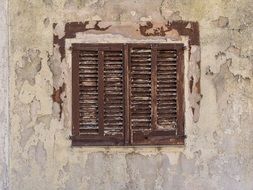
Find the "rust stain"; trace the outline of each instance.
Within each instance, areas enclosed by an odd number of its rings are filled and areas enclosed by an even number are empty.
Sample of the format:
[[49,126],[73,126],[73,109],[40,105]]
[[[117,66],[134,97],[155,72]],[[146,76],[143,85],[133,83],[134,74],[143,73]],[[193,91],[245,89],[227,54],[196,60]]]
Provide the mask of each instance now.
[[[91,30],[104,31],[110,28],[112,26],[110,25],[106,27],[100,27],[99,24],[102,21],[96,21],[96,22],[93,27],[88,28],[89,22],[90,21],[87,21],[83,22],[74,22],[66,23],[65,28],[65,34],[60,40],[58,35],[54,35],[53,37],[53,41],[54,45],[58,44],[59,45],[59,49],[61,56],[61,62],[65,57],[65,39],[70,38],[74,38],[76,37],[76,33],[81,32],[83,32]],[[53,25],[53,28],[54,30],[57,24],[55,22]]]
[[63,85],[56,90],[57,89],[53,88],[53,93],[51,97],[52,97],[53,101],[54,102],[58,103],[60,107],[59,119],[61,119],[63,106],[62,107],[63,101],[61,98],[61,94],[65,91],[66,85],[64,82]]
[[[147,25],[140,25],[139,30],[140,28],[140,33],[144,36],[164,36],[167,34],[165,33],[171,30],[167,29],[163,29],[165,28],[163,26],[155,28],[153,28],[153,23],[149,21],[145,24]],[[148,30],[151,30],[149,29],[153,29],[153,32],[148,32]]]
[[[189,36],[189,41],[191,45],[200,45],[199,36],[199,26],[198,22],[180,21],[176,21],[168,22],[166,25],[154,28],[154,26],[152,22],[148,21],[147,23],[146,21],[146,25],[139,25],[139,28],[141,35],[146,36],[166,36],[166,33],[173,30],[173,29],[178,31],[179,35],[184,35]],[[152,32],[148,32],[150,29]]]
[[194,80],[193,75],[192,77],[191,75],[189,83],[190,92],[191,94],[193,90],[193,86]]
[[[201,87],[200,79],[199,79],[196,84],[196,92],[199,94],[201,94],[201,89],[200,91]],[[197,62],[197,64],[199,68],[199,72],[201,73],[201,71],[200,62]]]

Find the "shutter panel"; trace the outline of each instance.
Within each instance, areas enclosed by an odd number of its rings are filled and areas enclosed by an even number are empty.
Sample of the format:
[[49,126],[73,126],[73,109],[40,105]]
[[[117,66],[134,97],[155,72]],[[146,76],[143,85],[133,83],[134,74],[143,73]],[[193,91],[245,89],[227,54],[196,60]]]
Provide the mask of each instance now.
[[183,135],[182,127],[177,127],[184,124],[183,117],[183,112],[184,108],[183,97],[178,100],[178,96],[183,96],[183,45],[174,45],[152,44],[147,45],[143,44],[141,45],[131,44],[130,51],[130,69],[131,67],[130,76],[131,81],[130,106],[131,110],[130,117],[130,123],[132,139],[132,143],[136,145],[141,145],[170,144],[178,142],[176,139],[182,137],[179,135]]
[[105,88],[104,105],[104,119],[105,135],[117,135],[123,137],[124,133],[123,134],[124,126],[124,114],[123,87],[123,55],[122,48],[121,50],[109,51],[105,51],[104,54],[104,84]]
[[151,145],[184,144],[184,69],[183,44],[73,44],[72,59],[72,117],[73,121],[72,140],[72,145]]
[[[73,47],[73,56],[78,54],[78,59],[73,59],[73,76],[77,74],[74,71],[76,71],[75,67],[78,67],[78,84],[79,91],[78,95],[73,94],[73,98],[77,98],[79,102],[77,107],[73,107],[73,114],[74,114],[78,114],[75,110],[79,107],[78,123],[74,121],[77,117],[74,115],[73,124],[75,123],[74,130],[77,137],[74,137],[73,145],[122,145],[124,142],[124,110],[123,87],[123,69],[124,65],[123,58],[123,46],[110,44],[106,45],[100,44],[74,44]],[[76,79],[76,76],[72,77]]]
[[80,129],[80,133],[82,134],[86,134],[90,135],[97,134],[99,131],[98,118],[99,120],[98,109],[98,68],[99,62],[98,53],[100,52],[96,51],[82,50],[79,54],[79,90],[80,88],[79,97],[79,112],[80,121],[79,119]]
[[151,129],[151,50],[149,46],[143,47],[133,47],[130,49],[131,71],[130,75],[131,85],[131,89],[130,97],[131,99],[130,104],[130,108],[131,114],[130,112],[131,124],[132,130],[136,131],[143,130],[147,130]]
[[160,49],[162,50],[157,50],[157,128],[163,130],[161,129],[168,130],[175,130],[177,125],[177,51],[175,50],[166,50]]

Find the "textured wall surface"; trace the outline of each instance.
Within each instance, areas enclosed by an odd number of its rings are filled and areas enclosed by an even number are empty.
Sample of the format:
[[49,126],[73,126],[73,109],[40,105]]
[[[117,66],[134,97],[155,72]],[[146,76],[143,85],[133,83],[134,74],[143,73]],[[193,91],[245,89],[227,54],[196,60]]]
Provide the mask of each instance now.
[[8,27],[7,20],[8,22],[7,7],[7,1],[5,0],[1,0],[0,3],[0,190],[2,190],[7,189],[8,175],[7,168],[8,170],[8,126],[9,128],[8,121]]
[[[16,190],[71,189],[142,189],[209,190],[253,190],[253,184],[253,64],[252,60],[253,52],[253,7],[252,0],[215,0],[211,1],[189,0],[124,0],[120,1],[114,0],[10,0],[10,96],[10,162],[9,173],[10,189]],[[150,21],[159,23],[176,20],[187,20],[200,22],[201,64],[201,89],[202,97],[198,123],[188,123],[186,129],[186,145],[182,147],[116,148],[90,148],[84,147],[72,149],[69,137],[71,133],[69,104],[71,96],[67,95],[70,91],[67,61],[59,62],[60,56],[59,51],[53,49],[53,33],[57,32],[57,36],[64,36],[63,26],[66,22],[92,20],[99,20],[122,23],[137,23],[145,21]],[[66,83],[66,90],[59,95],[63,101],[63,114],[59,119],[60,105],[52,99],[52,94]],[[187,115],[188,122],[193,119],[190,111]],[[113,34],[111,39],[117,42],[118,36]],[[5,141],[2,136],[5,132],[0,132],[0,142]],[[58,23],[57,28],[53,31],[53,23]],[[190,97],[187,104],[191,102]]]

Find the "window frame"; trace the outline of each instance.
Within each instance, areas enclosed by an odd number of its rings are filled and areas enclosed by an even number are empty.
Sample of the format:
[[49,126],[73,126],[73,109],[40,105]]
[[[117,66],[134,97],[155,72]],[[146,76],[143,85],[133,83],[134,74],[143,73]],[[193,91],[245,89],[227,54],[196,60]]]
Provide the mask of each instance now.
[[[182,145],[184,144],[185,134],[184,127],[185,123],[185,116],[184,109],[185,111],[184,88],[184,43],[73,43],[72,46],[72,137],[71,135],[72,142],[72,146],[128,146],[151,145],[176,145],[174,144]],[[130,118],[130,83],[130,65],[131,61],[129,61],[130,57],[129,51],[131,47],[142,47],[151,46],[151,48],[165,47],[168,48],[168,47],[178,51],[177,56],[178,56],[177,65],[177,96],[179,100],[177,109],[178,127],[175,134],[170,131],[153,131],[154,138],[159,143],[147,143],[145,140],[146,136],[138,142],[133,142],[133,132],[131,131]],[[104,51],[106,49],[111,50],[115,47],[117,48],[121,46],[123,54],[123,76],[124,112],[124,138],[122,142],[118,141],[112,137],[103,136],[103,138],[99,138],[93,136],[89,137],[86,135],[80,135],[79,132],[79,91],[79,75],[74,75],[80,71],[78,65],[79,63],[78,58],[79,54],[78,51],[83,50],[91,50],[95,47],[96,51],[98,48],[99,45]],[[164,137],[159,141],[159,135]],[[156,83],[153,79],[152,82]]]

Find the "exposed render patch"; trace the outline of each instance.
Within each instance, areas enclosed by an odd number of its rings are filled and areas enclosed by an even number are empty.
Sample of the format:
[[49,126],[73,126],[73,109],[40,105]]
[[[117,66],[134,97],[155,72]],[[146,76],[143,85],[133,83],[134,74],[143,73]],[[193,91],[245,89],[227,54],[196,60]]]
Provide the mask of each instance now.
[[147,156],[135,153],[130,153],[125,156],[127,167],[126,171],[127,171],[129,177],[128,188],[126,189],[138,189],[138,183],[140,183],[144,190],[145,189],[170,189],[169,185],[165,187],[166,183],[169,183],[169,179],[164,176],[170,176],[171,174],[171,165],[169,160],[167,156],[163,154],[158,154],[154,156]]
[[26,128],[22,131],[21,136],[21,140],[20,141],[21,147],[24,147],[29,139],[30,139],[31,136],[34,135],[35,131],[33,127],[29,127],[31,128]]
[[212,21],[213,24],[217,27],[221,28],[225,28],[229,25],[229,21],[228,17],[221,16],[216,20]]
[[35,77],[37,73],[41,70],[41,62],[42,58],[40,56],[40,51],[38,50],[34,50],[30,49],[25,53],[27,54],[22,57],[22,62],[17,64],[19,65],[18,66],[16,70],[17,75],[18,79],[23,81],[27,80],[31,85],[34,85],[35,81]]
[[220,66],[228,62],[230,62],[229,63],[228,67],[230,72],[235,76],[245,79],[250,79],[253,75],[253,62],[252,64],[251,56],[252,56],[250,52],[247,54],[242,54],[242,52],[240,48],[239,48],[234,45],[231,45],[223,51],[218,52],[215,56],[217,63]]
[[63,79],[62,75],[63,75],[61,62],[60,59],[61,56],[59,52],[56,50],[58,50],[55,46],[54,50],[54,54],[53,55],[49,55],[48,53],[48,60],[47,62],[51,72],[52,72],[53,76],[53,87],[57,89],[61,87],[63,83]]
[[44,3],[48,6],[52,6],[53,5],[53,1],[51,0],[43,0]]
[[[180,16],[180,11],[173,11],[169,9],[168,8],[166,5],[165,7],[166,0],[163,0],[160,7],[160,15],[165,19],[163,20],[174,21],[182,20],[182,16]],[[172,6],[168,6],[170,7]]]
[[189,86],[190,94],[188,99],[189,99],[190,104],[193,114],[193,121],[196,122],[197,122],[199,118],[200,104],[200,103],[202,96],[200,93],[200,62],[201,58],[200,53],[200,47],[195,45],[192,45],[190,51],[190,57],[188,74],[187,74],[189,82]]
[[44,147],[44,143],[40,141],[39,141],[35,149],[35,159],[38,164],[42,167],[44,167],[45,164],[47,159],[47,152],[45,148]]

